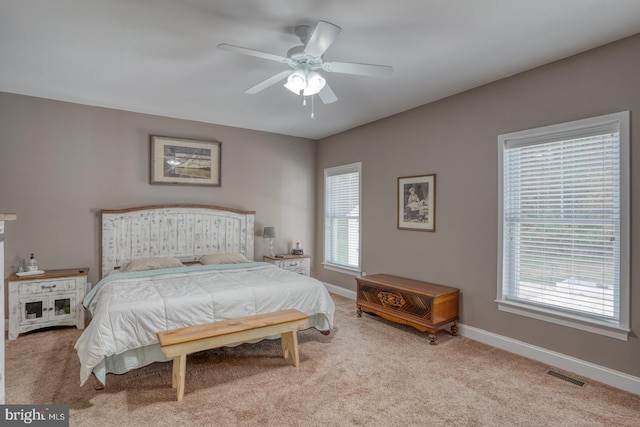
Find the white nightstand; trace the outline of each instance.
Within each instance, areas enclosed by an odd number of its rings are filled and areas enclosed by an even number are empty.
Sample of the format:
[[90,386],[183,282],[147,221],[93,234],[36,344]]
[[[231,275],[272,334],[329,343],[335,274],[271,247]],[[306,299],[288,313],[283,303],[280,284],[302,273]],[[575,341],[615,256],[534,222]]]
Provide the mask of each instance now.
[[311,255],[281,255],[281,257],[277,257],[265,256],[263,258],[264,262],[266,262],[274,264],[280,268],[294,272],[300,274],[307,276],[310,276],[310,263]]
[[8,336],[9,340],[14,340],[22,333],[41,328],[53,326],[75,326],[79,329],[84,329],[85,321],[85,311],[82,304],[84,298],[87,281],[88,268],[80,268],[76,269],[50,270],[41,275],[19,277],[14,274],[4,280],[9,292],[8,306],[9,310],[9,325]]

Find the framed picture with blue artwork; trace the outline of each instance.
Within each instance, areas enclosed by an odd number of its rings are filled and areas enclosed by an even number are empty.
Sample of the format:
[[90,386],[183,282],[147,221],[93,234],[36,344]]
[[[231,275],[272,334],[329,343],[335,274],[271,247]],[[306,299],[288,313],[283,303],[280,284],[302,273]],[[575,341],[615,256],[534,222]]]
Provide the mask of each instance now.
[[209,141],[161,136],[151,135],[150,162],[150,180],[151,184],[217,186],[221,186],[221,143],[216,141]]

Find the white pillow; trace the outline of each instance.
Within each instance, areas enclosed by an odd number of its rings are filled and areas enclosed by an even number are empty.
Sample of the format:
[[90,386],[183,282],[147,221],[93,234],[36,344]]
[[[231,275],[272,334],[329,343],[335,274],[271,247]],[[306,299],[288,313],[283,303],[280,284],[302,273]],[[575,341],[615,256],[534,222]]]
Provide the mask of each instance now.
[[201,264],[209,265],[210,264],[228,264],[245,263],[250,262],[243,254],[239,253],[218,253],[216,254],[204,255],[199,260]]
[[156,258],[148,258],[136,260],[132,261],[125,266],[121,267],[119,271],[124,272],[144,271],[157,269],[181,267],[185,266],[177,259],[172,257],[158,257]]

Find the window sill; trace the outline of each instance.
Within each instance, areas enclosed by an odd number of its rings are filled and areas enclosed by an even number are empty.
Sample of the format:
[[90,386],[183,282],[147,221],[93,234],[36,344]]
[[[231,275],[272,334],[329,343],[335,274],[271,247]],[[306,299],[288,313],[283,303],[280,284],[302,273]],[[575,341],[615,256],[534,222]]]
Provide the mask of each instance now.
[[322,264],[324,268],[324,269],[333,271],[353,276],[357,276],[356,277],[361,275],[361,271],[359,269],[355,269],[347,267],[335,265],[335,264],[324,263]]
[[551,310],[547,310],[543,308],[531,306],[510,301],[496,300],[499,310],[560,325],[577,329],[621,340],[628,341],[629,329],[601,322],[599,322],[565,314],[560,314]]

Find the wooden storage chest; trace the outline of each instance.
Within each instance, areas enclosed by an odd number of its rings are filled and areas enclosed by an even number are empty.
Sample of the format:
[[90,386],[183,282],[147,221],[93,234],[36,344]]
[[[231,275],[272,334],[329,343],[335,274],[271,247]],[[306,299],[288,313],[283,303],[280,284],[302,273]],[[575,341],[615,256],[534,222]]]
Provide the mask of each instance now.
[[386,274],[376,274],[356,278],[357,284],[357,316],[361,317],[362,312],[373,313],[393,322],[409,325],[423,332],[429,332],[430,344],[436,344],[437,339],[436,332],[445,328],[452,323],[451,334],[457,335],[459,289],[420,281]]

